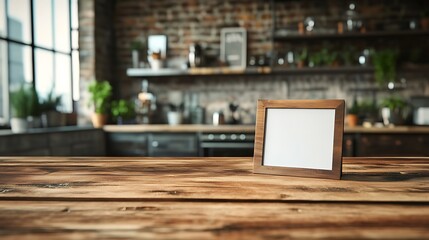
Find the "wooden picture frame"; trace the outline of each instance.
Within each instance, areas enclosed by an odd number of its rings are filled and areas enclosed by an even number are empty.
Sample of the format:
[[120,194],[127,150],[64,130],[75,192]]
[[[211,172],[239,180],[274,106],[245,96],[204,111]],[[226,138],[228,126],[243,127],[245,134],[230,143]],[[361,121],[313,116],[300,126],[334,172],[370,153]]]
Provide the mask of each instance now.
[[220,59],[225,63],[231,68],[245,68],[247,60],[247,34],[246,29],[242,28],[222,28],[221,31],[221,48]]
[[148,51],[149,53],[160,52],[161,54],[161,59],[166,59],[167,55],[168,47],[168,39],[167,35],[149,35],[148,38],[147,43],[148,41]]
[[340,179],[342,172],[342,147],[344,127],[344,120],[345,104],[344,100],[258,100],[255,134],[254,163],[254,173],[282,175],[336,179]]

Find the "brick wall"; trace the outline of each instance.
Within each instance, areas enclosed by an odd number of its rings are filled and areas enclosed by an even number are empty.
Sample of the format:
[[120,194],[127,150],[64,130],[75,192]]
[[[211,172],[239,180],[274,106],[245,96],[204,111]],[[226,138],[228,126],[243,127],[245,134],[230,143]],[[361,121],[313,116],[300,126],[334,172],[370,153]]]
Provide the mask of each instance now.
[[88,105],[89,99],[89,95],[87,89],[90,82],[94,80],[106,80],[110,82],[115,86],[117,82],[115,76],[115,64],[116,60],[115,53],[115,40],[113,23],[114,15],[113,17],[114,1],[92,0],[81,0],[78,5],[79,9],[79,45],[80,51],[79,55],[80,65],[80,99],[78,103],[78,125],[89,125],[92,111]]
[[[248,56],[259,55],[270,53],[280,54],[303,46],[301,42],[281,44],[272,44],[271,38],[274,25],[283,29],[296,29],[297,23],[308,16],[317,16],[316,23],[327,28],[336,29],[338,20],[343,17],[347,8],[347,2],[339,0],[321,1],[312,0],[302,1],[276,1],[275,14],[277,21],[273,22],[274,12],[269,1],[253,0],[156,0],[134,0],[104,1],[92,0],[90,1],[80,1],[81,5],[89,4],[88,8],[80,6],[83,11],[80,17],[90,15],[86,9],[95,9],[95,24],[99,29],[89,31],[96,40],[97,50],[90,53],[97,57],[83,60],[83,81],[89,78],[89,72],[93,70],[96,76],[111,80],[115,86],[117,97],[126,98],[135,97],[140,89],[140,80],[126,77],[126,69],[131,67],[131,43],[136,40],[144,41],[150,34],[166,34],[168,38],[168,59],[187,58],[189,44],[199,43],[204,47],[205,53],[218,58],[220,49],[220,29],[224,27],[245,27],[248,34]],[[355,94],[361,97],[371,97],[372,93],[351,91],[358,86],[374,87],[372,74],[324,74],[317,75],[269,76],[233,76],[185,78],[178,79],[174,78],[161,81],[153,80],[150,84],[151,89],[162,103],[168,101],[168,92],[177,89],[186,92],[197,92],[200,96],[201,104],[211,109],[212,103],[221,100],[225,102],[235,99],[248,103],[254,103],[257,98],[349,98]],[[422,7],[427,3],[423,0],[401,1],[364,1],[357,1],[357,11],[363,13],[361,17],[374,20],[367,21],[366,30],[373,30],[378,27],[378,23],[388,20],[394,22],[419,16]],[[421,94],[429,94],[429,88],[426,77],[419,74],[399,74],[407,79],[407,89],[401,93],[405,96]],[[400,48],[415,46],[416,41],[393,41],[366,41],[340,42],[346,49],[352,45],[360,50],[367,47],[395,45],[399,44]],[[81,58],[88,54],[81,44]],[[85,39],[89,38],[86,31],[80,36]],[[425,42],[427,36],[420,38],[418,42]],[[85,61],[93,65],[86,66]],[[113,21],[114,28],[109,27]],[[336,46],[337,42],[329,43]],[[115,12],[110,12],[112,6]],[[109,61],[109,57],[116,60]]]

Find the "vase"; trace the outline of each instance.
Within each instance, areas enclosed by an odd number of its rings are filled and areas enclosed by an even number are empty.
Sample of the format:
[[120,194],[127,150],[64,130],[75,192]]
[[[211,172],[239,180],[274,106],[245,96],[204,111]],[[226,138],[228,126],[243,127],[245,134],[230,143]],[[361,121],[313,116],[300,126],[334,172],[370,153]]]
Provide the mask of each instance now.
[[21,133],[26,132],[28,128],[28,124],[26,119],[22,118],[11,118],[10,123],[11,125],[11,129],[13,133]]

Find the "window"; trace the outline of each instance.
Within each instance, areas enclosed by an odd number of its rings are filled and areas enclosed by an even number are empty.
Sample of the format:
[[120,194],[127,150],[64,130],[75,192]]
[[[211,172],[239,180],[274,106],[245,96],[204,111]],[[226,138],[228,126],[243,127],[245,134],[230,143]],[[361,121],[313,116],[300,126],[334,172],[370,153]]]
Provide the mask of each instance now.
[[73,112],[73,100],[79,100],[79,85],[78,20],[78,0],[0,0],[0,119],[0,124],[9,121],[9,91],[25,82],[33,83],[41,99],[45,98],[51,91],[62,99],[60,110],[64,112]]

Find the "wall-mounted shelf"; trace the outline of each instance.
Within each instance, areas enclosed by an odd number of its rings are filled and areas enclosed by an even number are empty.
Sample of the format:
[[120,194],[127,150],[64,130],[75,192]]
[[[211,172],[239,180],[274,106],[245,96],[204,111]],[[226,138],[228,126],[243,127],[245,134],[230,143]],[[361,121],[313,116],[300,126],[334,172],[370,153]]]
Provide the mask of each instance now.
[[367,32],[363,33],[357,32],[348,32],[340,34],[339,33],[333,34],[316,34],[318,33],[310,34],[291,34],[287,35],[276,32],[274,34],[274,41],[291,41],[311,40],[334,39],[351,39],[374,38],[399,37],[422,36],[429,36],[429,31],[421,30],[405,30],[403,31],[387,31]]
[[[341,66],[337,67],[307,67],[301,68],[279,67],[248,67],[244,69],[233,69],[224,67],[218,68],[199,68],[186,70],[180,69],[164,69],[154,70],[142,68],[131,68],[127,70],[127,76],[131,77],[144,78],[180,77],[195,76],[232,76],[239,75],[243,76],[248,75],[295,75],[318,74],[372,74],[374,70],[373,67],[355,66]],[[411,67],[405,67],[400,69],[401,72],[418,73],[426,73],[429,71],[429,67],[425,66],[417,67],[419,66],[413,66]]]

